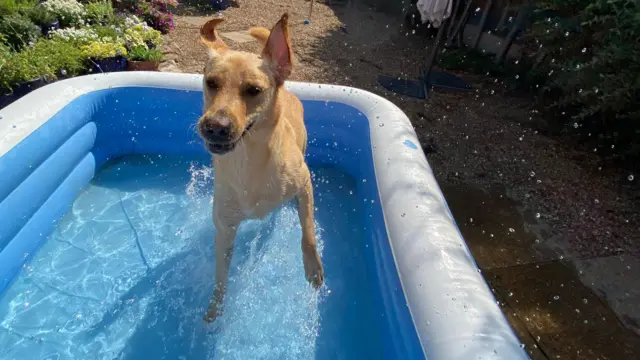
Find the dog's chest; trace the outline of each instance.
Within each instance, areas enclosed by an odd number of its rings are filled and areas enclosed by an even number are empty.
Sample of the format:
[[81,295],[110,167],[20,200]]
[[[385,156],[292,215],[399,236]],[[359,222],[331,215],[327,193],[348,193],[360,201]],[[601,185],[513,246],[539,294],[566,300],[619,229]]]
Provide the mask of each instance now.
[[262,218],[283,203],[294,197],[300,191],[295,170],[275,163],[253,163],[249,161],[238,161],[233,164],[227,164],[218,171],[224,172],[224,180],[234,193],[240,209],[247,218]]

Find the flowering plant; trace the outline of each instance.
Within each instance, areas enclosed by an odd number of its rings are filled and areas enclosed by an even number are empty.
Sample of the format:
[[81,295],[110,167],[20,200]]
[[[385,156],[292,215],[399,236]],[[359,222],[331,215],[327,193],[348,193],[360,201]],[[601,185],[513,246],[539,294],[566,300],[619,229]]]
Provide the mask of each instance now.
[[66,27],[85,23],[83,19],[86,14],[85,8],[77,0],[48,0],[41,4],[45,10],[55,15],[55,17],[59,20],[62,27]]
[[124,37],[127,47],[130,49],[141,46],[147,48],[154,48],[160,46],[163,40],[160,32],[152,28],[143,22],[135,22],[139,19],[136,16],[135,19],[125,19],[125,26]]
[[98,35],[94,29],[90,28],[66,28],[64,29],[58,29],[54,31],[50,32],[49,36],[53,39],[57,39],[73,43],[79,45],[83,45],[93,41],[99,40]]
[[155,12],[151,21],[154,28],[165,34],[171,31],[175,27],[174,22],[173,15],[169,13]]
[[178,1],[176,0],[151,0],[151,3],[153,7],[161,11],[162,12],[169,12],[174,9],[178,6]]
[[162,33],[167,33],[174,28],[174,24],[173,15],[170,13],[166,13],[155,7],[154,7],[153,3],[147,2],[139,3],[136,10],[137,15],[145,20],[149,25],[158,30]]
[[118,39],[107,38],[103,38],[97,41],[93,41],[81,47],[83,56],[92,59],[97,60],[111,58],[118,56],[125,56],[127,53],[126,49],[122,41]]

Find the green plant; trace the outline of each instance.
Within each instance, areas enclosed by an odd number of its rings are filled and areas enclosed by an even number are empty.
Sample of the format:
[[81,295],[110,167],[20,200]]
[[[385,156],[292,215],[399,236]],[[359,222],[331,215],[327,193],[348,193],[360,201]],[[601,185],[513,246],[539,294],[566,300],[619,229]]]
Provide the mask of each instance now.
[[33,47],[28,50],[32,57],[43,58],[46,68],[46,73],[51,74],[56,77],[61,76],[75,76],[82,73],[85,68],[86,57],[83,54],[81,49],[72,42],[61,39],[53,38],[55,39],[40,39]]
[[80,3],[75,0],[48,0],[41,4],[47,11],[55,15],[60,22],[61,27],[68,27],[84,24],[84,18],[86,15],[86,10]]
[[7,15],[19,13],[23,13],[36,6],[39,0],[0,0],[0,18]]
[[120,37],[122,34],[122,32],[119,27],[118,27],[114,25],[109,26],[101,25],[93,25],[95,26],[91,26],[92,31],[96,33],[99,38],[112,38],[114,39]]
[[163,43],[162,35],[159,31],[152,28],[147,25],[143,22],[136,24],[131,26],[125,29],[124,38],[128,48],[132,49],[132,48],[141,46],[146,48],[150,47],[152,48],[159,47]]
[[32,22],[38,25],[49,25],[56,21],[56,16],[52,13],[48,11],[41,5],[37,5],[30,9],[27,13]]
[[162,59],[163,55],[162,51],[158,49],[150,49],[145,46],[138,46],[133,48],[128,51],[128,59],[135,61],[151,61],[158,62]]
[[87,20],[94,24],[106,24],[110,23],[115,19],[114,10],[110,1],[106,0],[102,0],[97,2],[91,2],[85,5],[86,13]]
[[[4,93],[11,86],[9,77],[10,73],[9,65],[12,55],[10,48],[2,43],[0,43],[0,94]],[[0,37],[1,38],[2,33]]]
[[41,34],[40,28],[33,23],[29,18],[18,13],[14,13],[2,17],[0,20],[0,34],[4,34],[5,39],[4,42],[17,51],[35,41]]
[[118,56],[126,56],[127,52],[122,41],[110,39],[103,39],[100,41],[95,41],[81,47],[82,53],[84,57],[96,60],[111,58]]

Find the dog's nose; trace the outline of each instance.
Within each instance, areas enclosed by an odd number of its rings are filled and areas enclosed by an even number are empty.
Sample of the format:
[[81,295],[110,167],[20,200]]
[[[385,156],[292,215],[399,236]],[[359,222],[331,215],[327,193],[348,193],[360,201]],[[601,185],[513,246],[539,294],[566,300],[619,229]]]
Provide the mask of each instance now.
[[214,141],[224,141],[229,140],[231,133],[231,123],[227,117],[221,116],[205,117],[201,123],[200,130],[202,134],[206,139]]

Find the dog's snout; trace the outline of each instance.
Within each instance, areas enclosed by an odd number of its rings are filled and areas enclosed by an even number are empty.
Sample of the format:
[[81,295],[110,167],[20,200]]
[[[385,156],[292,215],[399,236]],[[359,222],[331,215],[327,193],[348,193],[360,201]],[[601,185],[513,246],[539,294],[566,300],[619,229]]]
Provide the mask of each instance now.
[[230,139],[232,131],[232,124],[228,117],[224,116],[206,116],[201,122],[200,127],[200,131],[205,138],[209,140],[216,141],[226,141]]

